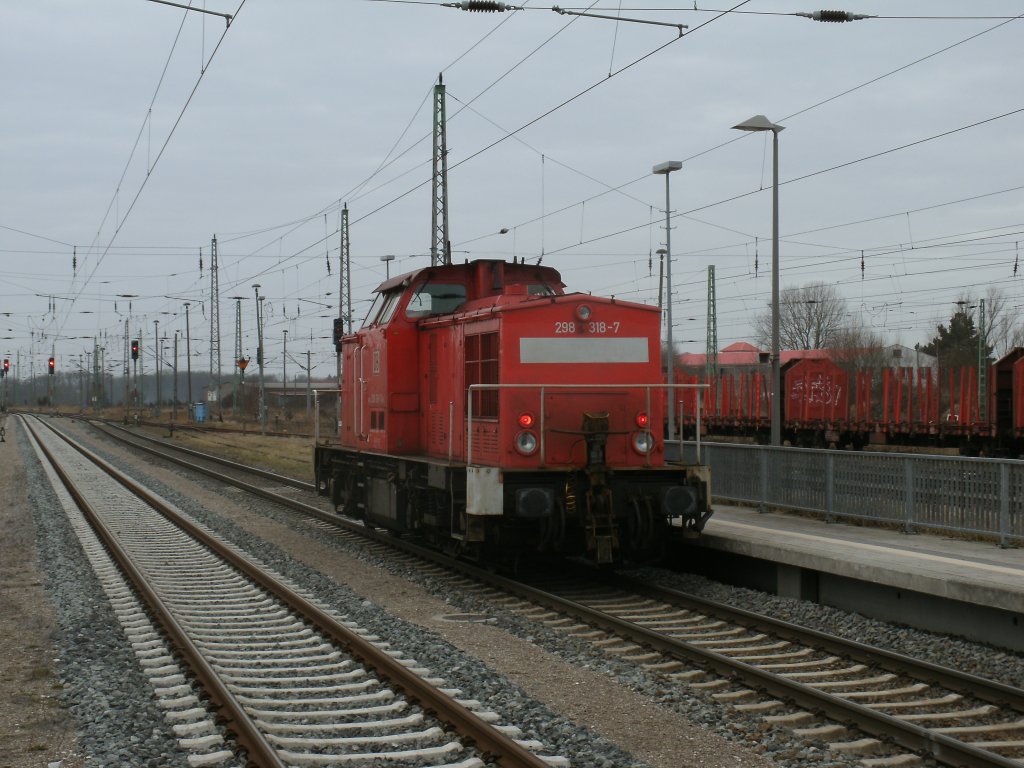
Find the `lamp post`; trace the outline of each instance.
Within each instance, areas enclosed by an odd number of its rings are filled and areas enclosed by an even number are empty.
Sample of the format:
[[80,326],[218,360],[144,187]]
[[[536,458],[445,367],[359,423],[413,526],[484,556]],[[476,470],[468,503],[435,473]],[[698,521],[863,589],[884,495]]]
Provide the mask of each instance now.
[[778,196],[778,134],[785,127],[771,122],[763,115],[757,115],[733,127],[735,129],[747,131],[771,131],[773,135],[773,181],[772,214],[772,373],[771,389],[772,393],[771,412],[771,446],[781,446],[781,418],[780,329],[779,284]]
[[257,327],[258,335],[257,358],[259,369],[259,417],[261,428],[261,434],[265,434],[266,426],[266,413],[264,379],[264,363],[262,305],[264,297],[259,297],[259,292],[260,284],[253,284],[256,301]]
[[390,254],[380,256],[380,260],[385,263],[386,269],[386,279],[390,279],[390,262],[396,259],[395,255]]
[[670,173],[681,169],[682,165],[681,161],[667,161],[654,166],[652,170],[653,175],[665,175],[665,205],[666,255],[665,259],[667,347],[668,421],[668,434],[667,439],[671,440],[675,435],[675,394],[672,386],[674,382],[674,356],[673,333],[672,304],[670,203],[670,188],[669,177]]

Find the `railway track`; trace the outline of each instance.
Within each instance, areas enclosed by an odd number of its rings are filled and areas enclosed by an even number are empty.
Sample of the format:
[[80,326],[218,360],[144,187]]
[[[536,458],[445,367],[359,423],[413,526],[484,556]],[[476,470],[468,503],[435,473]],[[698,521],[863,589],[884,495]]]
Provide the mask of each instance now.
[[[496,606],[576,640],[588,641],[596,652],[611,656],[696,695],[709,696],[744,717],[762,717],[767,725],[789,728],[799,738],[823,741],[837,754],[859,756],[866,766],[915,765],[923,755],[948,766],[1024,766],[1024,690],[678,592],[618,577],[598,578],[591,571],[576,579],[524,584],[418,548],[413,544],[377,535],[378,546],[393,552],[396,545],[408,553],[409,562],[460,589],[475,590]],[[289,499],[285,503],[325,520],[340,523],[344,519]],[[360,536],[366,530],[360,523],[341,523]],[[423,557],[438,565],[424,565]]]
[[478,768],[487,765],[539,768],[567,763],[557,756],[539,757],[542,744],[517,740],[518,728],[498,723],[498,716],[467,700],[382,638],[373,636],[308,600],[272,572],[249,560],[77,443],[36,420],[25,420],[36,448],[82,514],[75,526],[129,637],[192,766],[235,766],[397,765]]
[[[1024,691],[1014,687],[671,590],[616,576],[606,584],[553,582],[543,589],[521,591],[531,604],[517,608],[563,632],[587,639],[605,652],[637,664],[691,689],[702,691],[739,712],[763,716],[767,723],[791,728],[798,737],[826,740],[832,752],[862,756],[867,766],[914,765],[922,755],[949,766],[1024,766]],[[579,620],[578,625],[563,625],[567,615]]]

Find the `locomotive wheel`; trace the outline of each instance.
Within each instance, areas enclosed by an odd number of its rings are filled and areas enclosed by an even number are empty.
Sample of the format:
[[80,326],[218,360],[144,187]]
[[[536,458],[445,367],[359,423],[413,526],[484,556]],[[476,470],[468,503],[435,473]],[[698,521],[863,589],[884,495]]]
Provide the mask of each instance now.
[[633,558],[639,561],[656,562],[664,556],[664,543],[666,537],[662,535],[663,528],[651,506],[650,497],[634,497],[631,501],[630,509],[626,517],[626,526],[629,539],[627,543],[627,548]]
[[565,540],[566,524],[566,514],[564,505],[561,499],[556,499],[554,513],[549,517],[540,519],[538,523],[538,535],[539,541],[536,551],[543,552],[560,552],[563,548]]

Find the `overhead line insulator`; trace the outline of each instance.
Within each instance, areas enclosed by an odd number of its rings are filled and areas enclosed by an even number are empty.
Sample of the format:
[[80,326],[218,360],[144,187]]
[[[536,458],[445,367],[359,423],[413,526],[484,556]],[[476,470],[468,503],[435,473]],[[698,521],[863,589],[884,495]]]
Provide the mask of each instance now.
[[813,12],[798,12],[793,15],[811,19],[816,21],[838,23],[874,18],[874,16],[843,11],[833,10],[822,10]]
[[503,12],[509,10],[519,10],[519,7],[495,0],[462,0],[462,2],[454,3],[445,3],[444,6],[458,8],[465,11],[476,12]]

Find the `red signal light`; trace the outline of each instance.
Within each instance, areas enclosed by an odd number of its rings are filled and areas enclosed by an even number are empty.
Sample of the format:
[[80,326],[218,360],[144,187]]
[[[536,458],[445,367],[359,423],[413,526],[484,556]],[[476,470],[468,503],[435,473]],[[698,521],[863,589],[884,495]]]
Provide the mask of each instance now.
[[48,362],[48,373],[52,376],[55,372],[55,357],[49,357]]
[[131,340],[131,357],[133,360],[137,360],[139,356],[139,340]]
[[636,426],[642,429],[646,429],[649,425],[649,415],[645,412],[641,412],[636,415]]
[[4,359],[3,364],[3,369],[5,372],[10,370],[10,363],[9,359]]
[[533,415],[527,412],[519,414],[518,423],[520,427],[524,429],[528,429],[532,427],[534,423],[534,419]]

